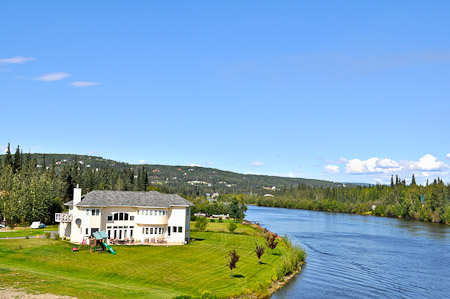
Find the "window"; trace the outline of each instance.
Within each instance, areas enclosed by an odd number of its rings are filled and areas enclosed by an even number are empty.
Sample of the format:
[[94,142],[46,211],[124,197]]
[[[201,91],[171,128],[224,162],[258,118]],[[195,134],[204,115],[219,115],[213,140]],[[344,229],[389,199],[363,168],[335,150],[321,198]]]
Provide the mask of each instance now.
[[173,228],[173,232],[176,233],[177,231],[177,227],[174,226]]
[[182,233],[182,227],[180,225],[178,228],[178,232],[181,233]]
[[86,233],[84,234],[89,235],[89,230],[90,229],[86,228]]
[[159,213],[159,216],[162,216],[162,211],[160,209]]
[[145,228],[143,226],[142,230],[142,234],[145,234]]
[[130,238],[134,237],[133,236],[133,229],[130,229]]
[[91,231],[91,233],[98,232],[99,230],[99,228],[92,228]]
[[130,216],[130,221],[134,221],[134,216]]
[[128,213],[124,213],[124,220],[128,220],[129,216],[129,214]]
[[135,227],[134,226],[130,226],[131,229]]
[[119,213],[119,220],[124,220],[124,213]]
[[149,228],[147,226],[146,230],[146,234],[149,234]]
[[107,220],[110,221],[114,220],[113,219],[113,216],[107,216]]
[[150,228],[150,234],[153,234],[153,228]]
[[100,214],[100,209],[96,209],[96,216],[99,216]]
[[86,216],[89,216],[89,209],[86,209]]
[[137,210],[137,215],[139,215],[139,210]]
[[168,231],[167,229],[168,235],[169,237],[171,234],[170,226],[167,227]]
[[92,214],[90,215],[95,216],[95,209],[92,209]]
[[148,210],[145,210],[145,215],[148,215]]
[[112,230],[108,229],[107,234],[108,234],[108,238],[111,238],[111,231]]
[[154,215],[153,214],[153,211],[151,209],[150,211],[150,216]]
[[118,219],[119,215],[120,214],[116,213],[114,215],[114,220],[118,220],[119,218]]
[[107,229],[111,229],[113,227],[109,226],[108,225]]

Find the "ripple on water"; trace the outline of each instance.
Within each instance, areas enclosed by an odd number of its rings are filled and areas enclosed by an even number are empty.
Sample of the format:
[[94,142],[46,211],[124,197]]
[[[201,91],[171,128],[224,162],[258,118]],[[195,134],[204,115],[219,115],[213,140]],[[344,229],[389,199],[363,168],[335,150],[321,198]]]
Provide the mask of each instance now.
[[249,207],[247,219],[258,221],[265,227],[282,235],[287,234],[292,240],[305,248],[308,255],[303,271],[285,287],[275,294],[272,298],[450,298],[450,227],[441,225],[387,218],[297,210],[255,207]]

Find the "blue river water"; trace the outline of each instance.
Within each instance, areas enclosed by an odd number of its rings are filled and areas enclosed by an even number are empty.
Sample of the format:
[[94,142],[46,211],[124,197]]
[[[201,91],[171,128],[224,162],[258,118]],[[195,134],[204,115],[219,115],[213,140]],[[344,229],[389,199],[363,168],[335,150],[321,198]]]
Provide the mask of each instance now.
[[302,271],[282,289],[272,296],[272,298],[450,298],[450,226],[447,225],[380,217],[288,209],[249,206],[246,219],[259,222],[262,226],[281,235],[288,235],[292,241],[306,249],[308,256]]

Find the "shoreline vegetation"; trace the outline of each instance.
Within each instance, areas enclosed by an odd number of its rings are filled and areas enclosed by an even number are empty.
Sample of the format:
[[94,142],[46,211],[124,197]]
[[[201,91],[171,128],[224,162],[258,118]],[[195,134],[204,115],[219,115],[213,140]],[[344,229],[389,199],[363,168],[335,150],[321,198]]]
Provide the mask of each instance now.
[[319,188],[303,185],[293,186],[279,190],[268,196],[230,195],[224,197],[240,197],[241,202],[258,206],[310,210],[379,216],[397,218],[412,219],[427,222],[450,224],[450,184],[445,185],[442,179],[438,179],[424,186],[417,185],[413,175],[412,184],[406,185],[405,181],[397,177],[392,179],[390,186],[386,185],[375,185],[351,187]]
[[[233,233],[229,231],[228,223],[209,222],[204,232],[191,231],[192,242],[184,246],[116,246],[117,255],[94,253],[82,249],[76,253],[71,252],[72,244],[66,241],[59,241],[51,239],[18,239],[0,240],[0,287],[11,288],[33,294],[51,294],[81,298],[221,298],[261,298],[268,297],[284,285],[301,270],[306,254],[304,250],[292,244],[287,237],[277,239],[279,243],[272,256],[268,249],[262,257],[260,265],[255,252],[255,244],[265,244],[264,234],[271,233],[256,224],[238,223]],[[226,265],[226,255],[234,249],[241,257],[234,270],[232,279]],[[192,221],[191,228],[196,225]]]

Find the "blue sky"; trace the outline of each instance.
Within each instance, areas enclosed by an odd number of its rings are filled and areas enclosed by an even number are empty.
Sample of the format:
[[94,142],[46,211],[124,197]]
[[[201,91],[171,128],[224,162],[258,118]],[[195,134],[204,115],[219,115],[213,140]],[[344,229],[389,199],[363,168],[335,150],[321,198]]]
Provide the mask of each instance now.
[[8,142],[27,151],[38,152],[93,154],[130,163],[193,164],[246,173],[269,174],[357,182],[388,182],[391,174],[399,174],[408,180],[413,172],[420,182],[439,176],[450,182],[450,22],[448,1],[320,1],[216,1],[164,2],[136,1],[129,3],[105,1],[47,1],[43,2],[1,1],[0,6],[0,104],[2,124],[0,146],[3,151]]

